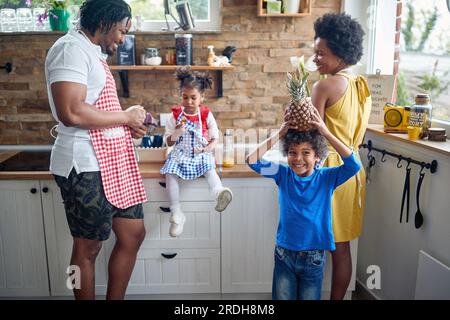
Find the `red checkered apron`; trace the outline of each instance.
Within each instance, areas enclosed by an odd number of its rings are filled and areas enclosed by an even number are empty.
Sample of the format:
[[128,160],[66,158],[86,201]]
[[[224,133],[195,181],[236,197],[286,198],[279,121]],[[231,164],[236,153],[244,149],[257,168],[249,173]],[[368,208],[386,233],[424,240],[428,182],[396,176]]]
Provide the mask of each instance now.
[[[105,194],[108,201],[117,208],[124,209],[137,204],[147,201],[142,179],[138,166],[134,150],[130,128],[124,125],[104,129],[94,130],[89,130],[90,135],[96,156],[99,163],[102,181]],[[101,60],[106,73],[106,84],[96,104],[97,109],[105,111],[122,111],[117,94],[115,82],[106,61]]]

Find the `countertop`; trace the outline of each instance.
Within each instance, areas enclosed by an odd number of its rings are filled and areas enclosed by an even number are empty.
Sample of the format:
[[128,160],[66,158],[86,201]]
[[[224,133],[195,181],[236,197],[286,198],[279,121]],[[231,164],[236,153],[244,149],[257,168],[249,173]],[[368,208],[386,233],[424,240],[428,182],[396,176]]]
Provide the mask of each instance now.
[[[0,180],[46,180],[53,179],[53,175],[48,171],[0,171]],[[245,164],[237,164],[230,168],[222,168],[221,166],[217,166],[216,170],[221,178],[226,178],[256,177],[261,177],[253,171]],[[156,162],[152,163],[139,163],[140,172],[143,178],[164,178],[164,175],[159,174],[159,171],[163,164],[163,162]],[[0,153],[0,163],[19,153],[19,151],[4,151]]]

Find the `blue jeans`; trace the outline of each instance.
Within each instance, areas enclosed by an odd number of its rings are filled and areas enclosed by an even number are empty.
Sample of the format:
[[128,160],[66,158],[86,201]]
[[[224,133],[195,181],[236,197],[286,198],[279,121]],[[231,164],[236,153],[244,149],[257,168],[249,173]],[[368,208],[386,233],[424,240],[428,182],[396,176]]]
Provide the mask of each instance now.
[[272,300],[320,300],[321,296],[321,291],[325,261],[325,250],[292,251],[278,246],[275,247],[274,258],[275,262],[274,267],[272,293]]

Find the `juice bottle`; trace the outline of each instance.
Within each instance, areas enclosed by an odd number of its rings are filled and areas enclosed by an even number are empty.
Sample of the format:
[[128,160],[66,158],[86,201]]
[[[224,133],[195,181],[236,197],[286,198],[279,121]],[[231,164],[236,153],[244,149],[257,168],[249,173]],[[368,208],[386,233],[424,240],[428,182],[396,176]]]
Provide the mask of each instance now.
[[233,166],[234,164],[234,153],[233,132],[231,129],[227,129],[224,135],[223,154],[223,167],[228,168]]

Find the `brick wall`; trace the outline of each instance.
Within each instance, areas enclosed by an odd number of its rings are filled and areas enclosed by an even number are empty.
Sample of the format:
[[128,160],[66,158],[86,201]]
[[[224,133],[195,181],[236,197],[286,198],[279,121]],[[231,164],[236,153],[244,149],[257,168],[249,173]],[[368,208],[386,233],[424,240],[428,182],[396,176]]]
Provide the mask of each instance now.
[[[291,70],[289,57],[293,55],[304,55],[308,57],[312,54],[313,30],[313,22],[320,16],[328,12],[340,12],[341,0],[312,0],[312,16],[293,18],[271,18],[257,17],[256,0],[223,0],[222,17],[222,31],[218,34],[193,34],[194,62],[198,64],[206,64],[208,45],[214,45],[216,54],[220,54],[224,47],[231,45],[238,47],[232,63],[237,67],[235,71],[223,73],[223,98],[214,98],[214,90],[209,93],[205,103],[211,107],[221,129],[230,128],[276,128],[281,122],[283,109],[288,100],[285,84],[285,73]],[[43,68],[46,51],[61,34],[16,34],[0,34],[0,64],[12,61],[14,69],[10,75],[0,69],[0,144],[51,144],[53,140],[48,131],[55,123],[51,115],[48,103]],[[171,72],[134,71],[129,73],[130,98],[121,98],[122,107],[126,107],[135,104],[140,104],[156,115],[162,112],[170,112],[170,106],[179,102],[179,93]],[[136,34],[137,56],[147,47],[174,47],[174,34]],[[116,82],[120,89],[120,82],[116,73]]]

